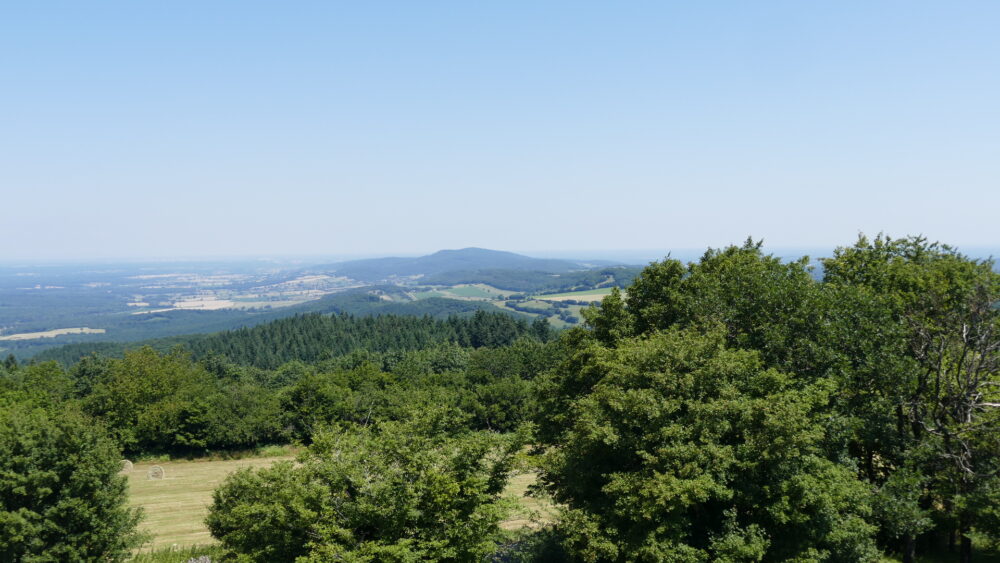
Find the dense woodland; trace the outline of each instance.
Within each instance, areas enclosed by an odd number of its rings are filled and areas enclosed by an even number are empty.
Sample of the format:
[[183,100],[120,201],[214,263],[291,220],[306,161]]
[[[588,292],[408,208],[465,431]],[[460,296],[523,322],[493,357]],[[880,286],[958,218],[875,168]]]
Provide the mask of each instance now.
[[[478,311],[495,312],[500,310],[491,303],[435,297],[413,301],[389,301],[381,298],[379,294],[397,294],[403,291],[395,287],[376,288],[331,295],[300,306],[266,313],[254,313],[250,317],[246,311],[174,311],[164,314],[168,319],[158,319],[156,314],[142,315],[143,322],[154,324],[161,322],[175,324],[168,333],[173,334],[184,321],[177,319],[180,313],[199,315],[204,320],[215,318],[214,330],[230,329],[235,325],[242,329],[272,321],[316,314],[332,314],[359,316],[385,316],[430,317],[441,319],[453,316],[468,316]],[[67,367],[85,357],[95,354],[106,356],[121,356],[124,351],[149,346],[164,353],[179,345],[195,349],[199,340],[213,337],[202,334],[186,334],[157,338],[146,338],[150,335],[163,334],[163,328],[133,331],[131,327],[121,327],[135,336],[134,342],[90,342],[65,345],[47,349],[30,357],[36,362],[55,360]],[[287,357],[298,357],[275,347],[270,353]],[[106,334],[95,336],[109,338]]]
[[479,346],[482,338],[499,339],[485,327],[492,325],[502,325],[505,334],[520,334],[528,330],[527,320],[500,313],[491,313],[481,310],[471,316],[452,315],[442,319],[430,316],[401,315],[356,316],[345,314],[330,315],[315,313],[292,316],[265,324],[207,335],[194,335],[130,343],[103,343],[71,345],[47,351],[34,357],[35,363],[54,359],[66,367],[88,356],[119,357],[126,351],[148,346],[160,352],[168,352],[180,347],[192,353],[197,360],[213,354],[221,355],[238,364],[272,368],[291,360],[312,361],[342,355],[358,349],[376,352],[412,350],[443,342],[453,342],[463,346]]
[[[117,459],[146,454],[198,455],[294,441],[307,446],[298,463],[233,474],[216,492],[207,525],[225,549],[240,561],[783,561],[876,562],[889,553],[907,561],[942,550],[961,563],[996,547],[1000,537],[1000,280],[992,265],[920,238],[879,237],[836,250],[817,278],[805,259],[788,263],[769,255],[755,242],[708,252],[690,265],[669,258],[645,268],[624,293],[616,291],[586,312],[586,325],[555,334],[543,320],[533,323],[494,312],[458,317],[303,315],[251,328],[175,342],[171,349],[137,348],[116,357],[93,355],[65,367],[57,361],[5,362],[0,371],[0,549],[9,560],[122,560],[134,545],[137,514],[126,506]],[[561,509],[554,525],[512,533],[498,527],[511,505],[501,494],[511,470],[526,463],[541,476],[538,494],[551,496]]]

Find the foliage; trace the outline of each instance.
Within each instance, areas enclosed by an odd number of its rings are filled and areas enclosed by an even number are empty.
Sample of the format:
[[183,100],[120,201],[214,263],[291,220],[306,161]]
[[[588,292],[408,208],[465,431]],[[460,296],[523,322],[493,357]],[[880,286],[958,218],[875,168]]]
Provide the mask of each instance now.
[[[967,258],[952,248],[917,237],[893,239],[881,235],[871,241],[864,237],[825,260],[822,281],[811,274],[807,259],[787,263],[762,253],[760,244],[749,239],[743,246],[707,251],[700,261],[686,266],[672,259],[652,264],[638,276],[626,296],[616,291],[585,313],[590,331],[570,331],[564,339],[571,351],[556,374],[540,387],[540,438],[562,456],[572,455],[581,445],[568,441],[581,416],[595,416],[590,401],[604,394],[608,366],[630,366],[636,378],[637,346],[653,346],[664,333],[720,334],[727,351],[753,351],[763,368],[789,374],[783,385],[790,391],[827,390],[808,417],[816,433],[811,454],[843,475],[852,474],[857,486],[832,487],[858,495],[857,507],[874,506],[872,514],[860,513],[886,549],[902,551],[905,560],[913,561],[917,546],[956,530],[961,537],[963,562],[971,557],[971,536],[994,530],[992,503],[1000,470],[1000,344],[997,303],[1000,298],[1000,278],[991,263]],[[596,532],[605,524],[597,507],[584,506],[570,512],[564,528],[582,530],[592,559],[609,558],[628,543],[624,537],[607,538]],[[773,558],[766,527],[744,528],[737,512],[735,543],[745,558]],[[618,466],[604,468],[603,477],[586,485],[609,493]],[[555,491],[574,497],[555,465],[548,479]],[[705,546],[704,539],[679,542],[685,550]],[[687,437],[689,446],[703,448],[704,437]],[[632,357],[609,359],[609,350],[619,353],[628,349]],[[604,439],[620,440],[620,430],[613,426]],[[752,400],[752,389],[739,389],[739,395]],[[656,401],[679,398],[669,394]]]
[[523,338],[508,347],[482,348],[470,352],[448,346],[387,357],[368,355],[355,364],[321,365],[319,370],[302,367],[302,375],[280,392],[282,410],[285,414],[287,427],[295,438],[307,443],[317,429],[339,422],[366,424],[374,420],[399,420],[415,407],[451,406],[468,414],[465,424],[472,428],[507,432],[512,431],[532,417],[536,406],[533,379],[556,363],[560,353],[557,343],[543,344],[533,339]]
[[[828,401],[828,388],[820,384],[801,386],[790,376],[763,366],[758,353],[725,348],[725,330],[672,329],[642,338],[624,338],[612,349],[593,342],[565,366],[588,377],[588,391],[578,395],[566,408],[544,468],[544,479],[557,500],[569,507],[562,525],[569,549],[585,561],[707,561],[788,560],[865,561],[875,559],[866,489],[848,469],[822,457],[823,428],[816,415]],[[561,394],[579,381],[565,373],[555,376],[553,393]]]
[[[877,354],[857,354],[873,363],[858,370],[854,382],[864,379],[878,401],[852,401],[877,408],[853,409],[859,422],[856,443],[867,466],[867,478],[891,492],[899,509],[883,521],[887,531],[900,535],[907,546],[906,557],[912,559],[915,535],[925,529],[928,515],[933,516],[941,528],[957,530],[961,537],[961,560],[972,559],[971,535],[975,529],[993,530],[989,513],[981,499],[991,497],[1000,472],[1000,319],[997,308],[1000,297],[1000,277],[988,262],[969,259],[952,248],[917,237],[896,239],[880,236],[870,241],[862,236],[853,247],[838,249],[833,258],[824,261],[826,285],[832,288],[849,287],[861,295],[876,296],[880,322],[889,331],[865,334],[868,339],[889,335],[892,347],[880,346],[871,350]],[[906,488],[893,487],[899,480],[912,480],[914,475],[922,475],[918,497]],[[857,393],[855,385],[844,385],[848,398]],[[941,507],[931,515],[928,508]],[[911,515],[903,522],[899,515]]]
[[0,408],[0,553],[5,561],[43,562],[52,561],[122,561],[142,540],[135,530],[141,513],[128,507],[125,479],[119,475],[121,455],[97,427],[74,412],[51,415],[42,410],[25,406]]
[[[439,320],[423,317],[393,317],[304,316],[205,339],[200,362],[181,348],[165,354],[148,347],[127,351],[122,358],[87,357],[66,371],[53,361],[16,367],[0,376],[0,402],[27,403],[55,410],[78,402],[84,412],[103,424],[127,455],[208,455],[222,451],[248,450],[293,439],[309,442],[315,429],[333,423],[399,419],[411,405],[447,405],[468,412],[469,427],[509,432],[533,415],[534,399],[532,379],[556,361],[557,344],[550,341],[554,333],[546,323],[530,323],[502,314],[479,313],[472,316]],[[296,358],[273,369],[234,364],[220,352],[267,363],[275,357],[273,350],[285,357],[304,356],[309,362]]]
[[129,453],[157,451],[177,451],[218,448],[246,448],[276,440],[279,436],[280,415],[276,397],[252,382],[220,380],[180,351],[163,356],[149,347],[125,353],[121,360],[108,360],[89,372],[90,381],[86,386],[91,390],[82,398],[83,410],[106,424],[115,440]]
[[448,409],[435,409],[403,422],[382,422],[369,426],[318,432],[310,449],[299,460],[299,465],[284,462],[264,470],[235,472],[216,492],[207,522],[212,534],[243,561],[418,561],[477,561],[493,551],[507,507],[500,497],[520,442],[512,437],[455,431],[463,426]]

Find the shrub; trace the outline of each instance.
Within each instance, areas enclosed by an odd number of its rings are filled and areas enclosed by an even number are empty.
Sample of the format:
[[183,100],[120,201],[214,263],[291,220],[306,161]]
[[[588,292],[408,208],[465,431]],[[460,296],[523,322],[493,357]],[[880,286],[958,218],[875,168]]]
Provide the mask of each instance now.
[[287,461],[262,470],[244,470],[231,475],[215,493],[207,523],[211,533],[242,561],[327,561],[336,560],[359,561],[478,561],[493,551],[500,536],[499,525],[510,505],[500,497],[520,444],[516,438],[453,430],[466,426],[451,413],[439,408],[404,422],[382,422],[370,427],[319,432],[309,450],[299,457],[299,466]]

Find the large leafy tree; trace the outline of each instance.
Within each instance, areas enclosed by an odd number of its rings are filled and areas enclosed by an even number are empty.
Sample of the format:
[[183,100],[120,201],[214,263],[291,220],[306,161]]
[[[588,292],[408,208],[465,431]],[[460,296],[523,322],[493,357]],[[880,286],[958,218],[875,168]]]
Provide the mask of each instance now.
[[869,511],[867,490],[849,468],[826,459],[823,449],[824,429],[817,415],[828,402],[829,387],[823,382],[804,385],[778,370],[764,368],[758,352],[727,349],[725,327],[710,330],[674,328],[619,340],[613,348],[591,340],[553,378],[549,392],[565,394],[586,378],[586,390],[572,399],[561,414],[560,430],[551,434],[543,479],[558,501],[569,507],[561,527],[572,554],[585,561],[779,561],[789,560],[864,561],[874,559],[873,527],[866,522]]
[[742,245],[708,250],[699,261],[684,266],[678,260],[667,259],[651,264],[637,277],[624,298],[617,292],[602,304],[600,313],[588,312],[588,321],[606,344],[615,336],[640,335],[675,326],[706,326],[718,324],[725,328],[728,346],[758,350],[768,365],[812,373],[817,370],[814,353],[809,344],[819,324],[819,287],[812,275],[806,258],[787,263],[763,252],[761,242],[749,239]]
[[56,415],[47,414],[44,410],[26,406],[0,408],[0,560],[26,562],[88,561],[122,561],[141,540],[136,531],[141,512],[128,506],[126,479],[119,475],[121,457],[113,444],[93,423],[72,412]]
[[[914,535],[929,527],[923,524],[931,513],[945,529],[957,530],[961,538],[961,561],[972,560],[971,529],[995,533],[989,510],[982,508],[996,502],[1000,464],[1000,356],[1000,275],[993,270],[993,262],[970,259],[951,247],[916,237],[894,239],[881,235],[871,240],[861,236],[854,246],[838,249],[832,258],[824,261],[825,285],[831,290],[861,296],[867,306],[858,307],[869,320],[880,319],[877,324],[858,324],[829,343],[862,342],[848,332],[867,339],[865,354],[856,349],[853,363],[840,372],[850,377],[840,387],[851,408],[845,409],[857,423],[854,441],[868,468],[868,479],[888,491],[897,490],[896,499],[911,498],[908,509],[894,512],[911,515],[907,523],[894,516],[887,523],[904,524],[905,559],[913,560]],[[911,491],[893,486],[902,479],[912,482]]]

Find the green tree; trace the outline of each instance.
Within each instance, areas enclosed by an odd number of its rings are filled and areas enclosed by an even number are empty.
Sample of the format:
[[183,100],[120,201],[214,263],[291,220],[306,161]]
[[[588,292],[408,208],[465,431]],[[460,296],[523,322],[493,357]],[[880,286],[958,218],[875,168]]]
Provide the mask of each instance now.
[[206,429],[210,398],[216,389],[210,374],[181,351],[163,356],[148,346],[137,350],[127,352],[122,359],[109,361],[96,377],[91,392],[83,401],[85,411],[104,422],[117,442],[128,452],[203,448],[209,443]]
[[136,529],[141,513],[128,506],[126,479],[118,474],[121,467],[119,451],[91,421],[71,412],[55,415],[23,406],[0,409],[0,560],[14,562],[123,561],[142,540]]
[[530,334],[543,343],[551,340],[554,334],[553,328],[547,319],[541,317],[536,319],[531,323]]
[[[888,530],[901,530],[906,562],[915,558],[914,535],[925,529],[928,513],[947,531],[959,531],[962,562],[972,558],[971,531],[990,532],[991,517],[982,499],[992,498],[1000,468],[1000,323],[997,307],[1000,297],[1000,279],[991,262],[970,259],[953,248],[918,237],[895,239],[882,235],[871,240],[863,236],[852,246],[837,249],[833,257],[824,261],[824,284],[832,294],[855,296],[830,309],[847,320],[824,346],[838,349],[844,359],[836,371],[843,375],[840,410],[855,422],[852,440],[868,479],[881,488],[883,495],[894,492],[898,498],[889,505],[910,507],[885,516],[883,523]],[[892,483],[912,479],[921,474],[918,499],[909,491]],[[900,522],[900,515],[911,515],[908,522]]]
[[[825,435],[821,413],[828,402],[830,389],[825,381],[805,384],[786,374],[764,367],[758,352],[726,349],[727,332],[723,327],[706,333],[692,327],[619,340],[613,349],[591,341],[563,366],[574,373],[555,372],[545,393],[575,394],[563,411],[542,414],[561,417],[558,431],[549,435],[543,479],[555,498],[569,508],[561,525],[571,552],[584,561],[775,561],[798,560],[857,562],[875,560],[874,527],[868,524],[870,493],[849,468],[826,459],[823,449]],[[581,393],[580,377],[589,380]]]

